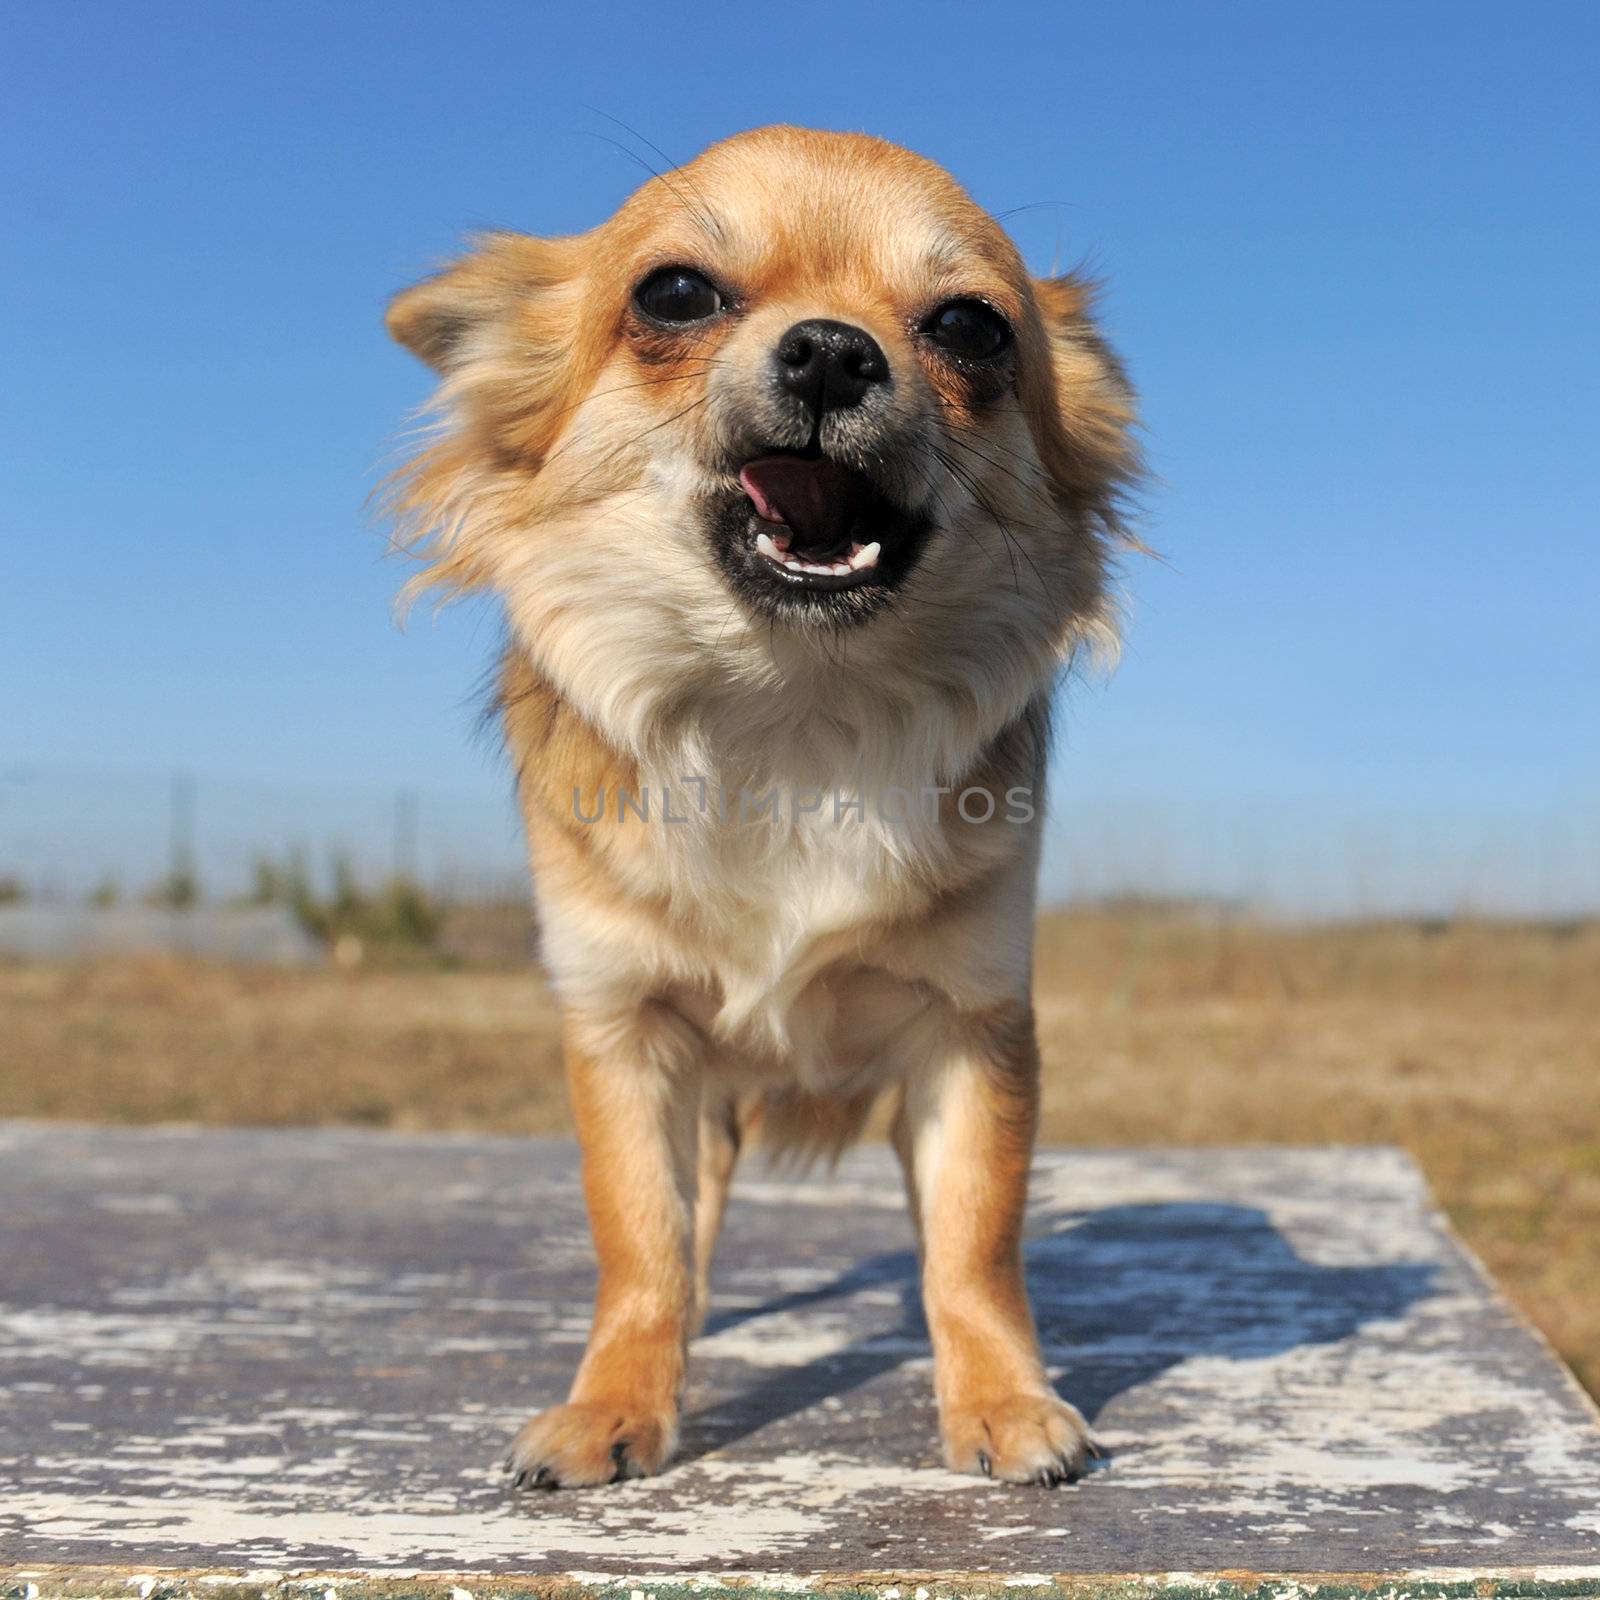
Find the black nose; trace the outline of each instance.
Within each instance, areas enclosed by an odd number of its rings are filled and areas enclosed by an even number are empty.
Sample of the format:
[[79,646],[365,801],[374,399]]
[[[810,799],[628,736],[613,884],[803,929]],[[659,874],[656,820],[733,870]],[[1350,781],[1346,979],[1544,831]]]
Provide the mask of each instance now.
[[796,324],[784,334],[775,351],[776,375],[781,386],[806,404],[814,415],[820,417],[825,411],[856,407],[876,385],[888,383],[889,365],[880,345],[863,329],[828,319],[811,319]]

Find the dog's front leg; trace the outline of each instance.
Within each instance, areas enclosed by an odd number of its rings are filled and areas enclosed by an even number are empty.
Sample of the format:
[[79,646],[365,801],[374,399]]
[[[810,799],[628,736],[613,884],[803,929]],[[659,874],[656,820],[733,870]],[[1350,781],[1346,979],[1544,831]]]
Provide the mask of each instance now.
[[1082,1416],[1056,1396],[1045,1372],[1026,1295],[1021,1252],[1021,1239],[1038,1104],[1038,1062],[1031,1015],[1021,1006],[1015,1013],[967,1025],[955,1049],[941,1053],[907,1081],[895,1141],[907,1168],[907,1188],[918,1214],[924,1300],[935,1357],[935,1379],[946,1459],[951,1467],[1013,1482],[1051,1485],[1077,1477],[1092,1446]]
[[567,1403],[535,1415],[515,1437],[507,1465],[519,1483],[550,1487],[595,1485],[655,1473],[668,1461],[675,1443],[693,1296],[693,1244],[697,1127],[701,1099],[700,1058],[694,1031],[667,1008],[650,1003],[625,1020],[602,1026],[569,1018],[564,1043],[569,1091],[582,1153],[584,1187],[598,1263],[598,1285],[590,1337]]

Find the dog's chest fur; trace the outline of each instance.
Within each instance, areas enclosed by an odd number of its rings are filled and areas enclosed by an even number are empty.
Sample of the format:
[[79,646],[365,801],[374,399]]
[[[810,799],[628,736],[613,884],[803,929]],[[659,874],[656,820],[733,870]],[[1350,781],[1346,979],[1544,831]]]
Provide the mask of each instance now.
[[649,766],[623,759],[524,667],[510,664],[505,692],[506,728],[529,816],[547,957],[563,997],[588,1012],[623,1009],[631,996],[665,998],[749,1069],[778,1068],[814,1089],[849,1082],[928,1001],[927,984],[947,962],[970,969],[971,951],[949,952],[929,930],[952,895],[1004,862],[1027,856],[1025,830],[1005,825],[951,828],[949,797],[937,794],[918,756],[882,742],[864,759],[856,749],[786,751],[762,767],[718,761],[715,749]]

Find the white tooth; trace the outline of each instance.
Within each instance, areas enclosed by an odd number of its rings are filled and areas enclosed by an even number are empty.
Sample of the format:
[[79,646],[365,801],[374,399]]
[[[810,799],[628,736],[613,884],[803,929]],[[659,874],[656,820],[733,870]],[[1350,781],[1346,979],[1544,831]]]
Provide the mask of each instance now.
[[851,570],[862,570],[876,565],[881,551],[881,543],[873,542],[852,551],[848,564]]
[[764,556],[775,561],[783,560],[781,551],[772,538],[767,533],[763,532],[758,535],[756,542],[757,551]]

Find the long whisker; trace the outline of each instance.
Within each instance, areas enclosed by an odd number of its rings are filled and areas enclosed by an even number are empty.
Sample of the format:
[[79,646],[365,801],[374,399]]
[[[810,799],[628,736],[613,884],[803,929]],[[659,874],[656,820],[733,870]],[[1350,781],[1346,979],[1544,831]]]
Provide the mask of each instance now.
[[710,208],[703,190],[683,168],[683,164],[672,160],[659,146],[618,117],[596,106],[587,106],[588,110],[604,118],[650,149],[666,166],[667,171],[658,171],[654,174],[665,184],[676,192],[677,186],[672,179],[680,179],[692,189],[699,203],[697,207],[685,204],[713,239],[721,241],[723,237],[722,225]]
[[[936,506],[941,526],[952,529],[957,529],[973,542],[992,562],[996,559],[994,552],[986,547],[974,531],[964,521],[958,522],[951,514],[949,507],[937,486],[937,479],[931,471],[922,471],[921,475]],[[916,463],[920,471],[922,464]]]
[[[1018,473],[987,454],[970,441],[951,435],[948,442],[985,463],[994,470],[1003,474],[1014,482],[1027,494],[1043,500],[1044,495],[1039,481],[1029,482]],[[1027,463],[1024,458],[1024,464],[1030,466],[1036,480],[1049,481],[1046,473],[1035,464]]]
[[[701,365],[693,368],[677,370],[670,374],[633,383],[619,384],[607,389],[586,394],[576,401],[551,415],[549,421],[556,421],[567,416],[593,401],[615,394],[659,386],[706,376],[715,367],[722,364],[718,358],[704,358]],[[546,458],[546,462],[555,459],[553,455]]]
[[709,395],[703,395],[686,406],[640,432],[611,451],[566,489],[569,494],[586,482],[597,472],[619,459],[643,440],[663,428],[675,423],[707,403]]
[[[973,474],[937,445],[930,442],[927,447],[942,461],[948,471],[966,486],[983,507],[1006,542],[1008,549],[1012,552],[1013,566],[1015,575],[1015,557],[1019,554],[1027,562],[1040,586],[1041,592],[1048,595],[1050,590],[1037,566],[990,501],[982,486]],[[1020,595],[1020,581],[1017,589]]]

